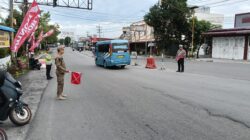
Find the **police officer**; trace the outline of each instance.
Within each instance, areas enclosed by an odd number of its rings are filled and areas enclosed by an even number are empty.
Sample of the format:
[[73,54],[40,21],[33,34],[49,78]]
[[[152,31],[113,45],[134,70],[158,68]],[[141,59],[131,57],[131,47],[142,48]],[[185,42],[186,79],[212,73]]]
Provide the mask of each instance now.
[[50,48],[48,47],[46,51],[45,57],[46,55],[45,59],[46,65],[46,74],[47,80],[50,80],[54,77],[51,77],[50,72],[51,72],[52,62],[52,55],[50,53]]
[[186,56],[186,52],[183,47],[183,45],[179,45],[179,50],[177,52],[176,56],[176,60],[178,63],[178,68],[177,72],[184,72],[184,60]]
[[63,94],[64,82],[64,77],[65,73],[70,73],[68,72],[70,71],[66,70],[66,66],[64,61],[63,58],[64,50],[64,46],[59,46],[57,50],[57,55],[55,59],[56,68],[57,82],[58,82],[57,89],[57,99],[61,100],[65,100],[66,95]]

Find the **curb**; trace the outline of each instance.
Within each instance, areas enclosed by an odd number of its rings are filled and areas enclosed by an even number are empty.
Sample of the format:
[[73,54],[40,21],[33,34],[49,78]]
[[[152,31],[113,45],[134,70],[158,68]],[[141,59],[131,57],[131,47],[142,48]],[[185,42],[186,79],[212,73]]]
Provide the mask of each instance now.
[[245,60],[240,61],[234,60],[223,60],[209,59],[206,60],[202,59],[195,59],[195,61],[203,62],[207,62],[222,63],[228,63],[243,64],[250,64],[250,62]]

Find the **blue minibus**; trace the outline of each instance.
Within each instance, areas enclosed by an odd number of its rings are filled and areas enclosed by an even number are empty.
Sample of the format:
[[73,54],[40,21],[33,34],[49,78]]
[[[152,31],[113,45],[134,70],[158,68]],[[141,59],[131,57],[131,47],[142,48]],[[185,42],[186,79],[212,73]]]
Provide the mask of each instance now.
[[96,65],[100,66],[104,66],[105,68],[113,66],[117,66],[123,68],[125,68],[126,65],[130,65],[131,60],[129,50],[129,42],[126,40],[110,40],[106,41],[102,41],[98,42],[97,43],[95,47],[95,53],[96,57],[95,61]]

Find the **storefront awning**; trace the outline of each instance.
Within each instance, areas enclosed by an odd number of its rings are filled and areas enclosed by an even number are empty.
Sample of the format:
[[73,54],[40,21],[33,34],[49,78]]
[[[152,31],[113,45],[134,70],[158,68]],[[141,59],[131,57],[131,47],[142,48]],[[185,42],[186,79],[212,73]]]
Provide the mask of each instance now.
[[247,35],[249,34],[250,36],[250,28],[235,28],[233,29],[227,29],[215,30],[211,30],[205,33],[202,34],[205,36],[227,36],[242,35]]
[[10,32],[14,32],[16,31],[12,28],[5,26],[0,25],[0,30]]

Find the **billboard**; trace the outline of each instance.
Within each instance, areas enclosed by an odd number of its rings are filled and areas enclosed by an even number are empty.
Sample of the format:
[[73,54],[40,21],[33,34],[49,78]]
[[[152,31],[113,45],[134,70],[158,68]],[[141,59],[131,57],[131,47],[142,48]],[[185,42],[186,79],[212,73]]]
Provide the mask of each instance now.
[[0,48],[3,48],[10,47],[10,37],[9,32],[4,31],[0,31]]
[[241,14],[236,14],[235,17],[235,28],[250,28],[250,13],[245,13]]

